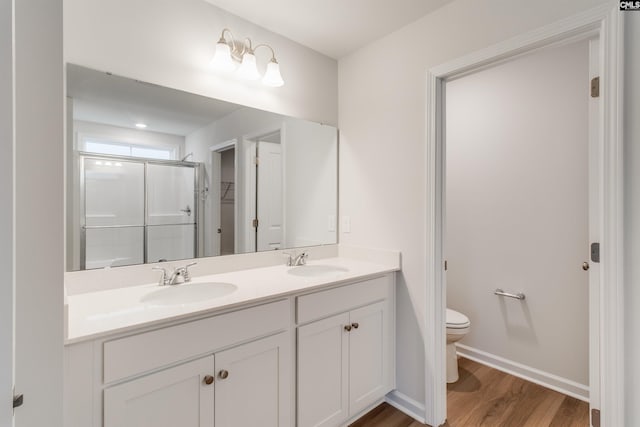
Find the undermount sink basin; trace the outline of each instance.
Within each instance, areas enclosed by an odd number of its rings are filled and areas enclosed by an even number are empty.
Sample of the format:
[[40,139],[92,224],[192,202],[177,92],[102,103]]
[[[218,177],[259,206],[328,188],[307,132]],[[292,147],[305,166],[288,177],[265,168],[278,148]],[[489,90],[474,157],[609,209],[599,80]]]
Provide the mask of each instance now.
[[348,269],[343,267],[330,265],[306,265],[294,267],[288,270],[288,273],[292,275],[304,277],[319,277],[334,276],[338,275],[343,274],[349,271]]
[[165,286],[158,289],[143,296],[140,301],[146,303],[162,306],[167,306],[189,304],[200,302],[211,299],[222,297],[230,294],[237,290],[237,286],[229,283],[215,282],[203,282],[201,283],[189,283],[171,286]]

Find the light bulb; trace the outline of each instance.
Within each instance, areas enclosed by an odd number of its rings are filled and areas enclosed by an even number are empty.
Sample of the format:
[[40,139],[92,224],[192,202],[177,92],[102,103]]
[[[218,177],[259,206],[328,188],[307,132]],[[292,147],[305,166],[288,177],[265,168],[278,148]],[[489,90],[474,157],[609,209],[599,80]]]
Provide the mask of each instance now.
[[279,65],[274,57],[268,64],[265,74],[262,80],[262,83],[268,86],[275,87],[280,87],[284,85],[284,81],[283,80],[280,72]]
[[241,64],[238,70],[238,76],[243,79],[248,80],[256,80],[260,78],[260,75],[257,69],[256,61],[256,57],[251,53],[244,53]]
[[227,72],[235,70],[235,64],[232,59],[231,55],[231,51],[229,45],[222,39],[216,44],[216,48],[214,56],[210,64],[213,68],[218,70]]

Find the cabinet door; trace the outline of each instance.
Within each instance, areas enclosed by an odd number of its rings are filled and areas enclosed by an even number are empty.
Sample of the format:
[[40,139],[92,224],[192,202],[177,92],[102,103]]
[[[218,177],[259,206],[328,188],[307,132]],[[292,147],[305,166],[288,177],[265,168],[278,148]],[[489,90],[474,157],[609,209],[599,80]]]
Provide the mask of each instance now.
[[344,327],[349,324],[349,313],[344,313],[298,328],[298,427],[325,426],[335,426],[348,417],[348,356],[349,334]]
[[206,375],[214,375],[214,356],[210,356],[148,375],[144,377],[105,389],[104,394],[104,427],[214,427],[214,384],[207,385],[204,380]]
[[285,427],[291,425],[291,337],[289,332],[283,333],[236,347],[216,354],[216,366],[217,372],[216,383],[215,422],[217,427]]
[[350,311],[350,320],[352,327],[350,334],[349,353],[350,378],[349,397],[350,416],[353,416],[370,405],[378,399],[384,396],[386,391],[385,352],[385,346],[389,345],[385,325],[386,307],[385,302],[381,302]]

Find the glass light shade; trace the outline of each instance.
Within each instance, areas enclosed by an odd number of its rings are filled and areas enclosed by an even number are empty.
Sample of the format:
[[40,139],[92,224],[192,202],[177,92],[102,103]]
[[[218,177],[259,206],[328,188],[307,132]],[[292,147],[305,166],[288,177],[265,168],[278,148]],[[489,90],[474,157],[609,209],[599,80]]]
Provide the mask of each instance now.
[[220,41],[216,44],[216,48],[214,56],[211,62],[211,65],[214,69],[227,72],[235,70],[235,64],[231,56],[231,51],[229,45],[224,42]]
[[238,76],[243,79],[248,80],[256,80],[260,78],[260,75],[257,69],[256,60],[256,56],[250,53],[244,53],[241,64],[238,70]]
[[283,80],[280,72],[279,65],[275,60],[271,60],[268,64],[265,74],[262,80],[263,84],[273,87],[280,87],[284,85],[284,81]]

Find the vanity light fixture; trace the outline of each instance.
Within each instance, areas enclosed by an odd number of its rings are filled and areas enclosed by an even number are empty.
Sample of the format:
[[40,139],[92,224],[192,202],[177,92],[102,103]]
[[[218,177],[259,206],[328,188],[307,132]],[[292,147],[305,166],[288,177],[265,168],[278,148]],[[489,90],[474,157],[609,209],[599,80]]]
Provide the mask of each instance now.
[[239,78],[247,80],[258,80],[261,76],[258,70],[255,52],[258,48],[265,47],[271,51],[271,59],[267,66],[266,71],[262,79],[262,84],[273,87],[279,87],[285,85],[280,72],[279,65],[275,57],[275,53],[272,47],[266,44],[258,44],[254,48],[251,39],[247,38],[242,42],[236,41],[233,36],[230,30],[225,28],[222,32],[219,41],[217,42],[214,56],[211,62],[211,66],[215,69],[220,71],[229,72],[236,70]]
[[135,125],[136,127],[142,129],[144,129],[148,126],[144,123],[136,123]]

